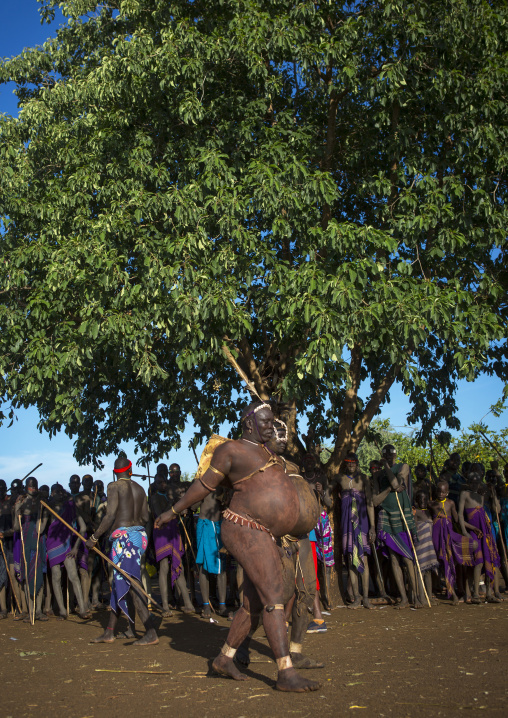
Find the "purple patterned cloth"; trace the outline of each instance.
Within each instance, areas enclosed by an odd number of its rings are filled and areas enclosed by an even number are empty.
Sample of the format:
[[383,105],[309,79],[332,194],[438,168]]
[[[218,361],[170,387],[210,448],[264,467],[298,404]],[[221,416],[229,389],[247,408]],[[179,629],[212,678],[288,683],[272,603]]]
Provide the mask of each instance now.
[[473,543],[469,538],[457,533],[453,530],[452,519],[439,508],[439,513],[433,518],[433,527],[432,536],[434,546],[438,559],[443,565],[446,588],[448,598],[451,598],[456,582],[456,564],[470,567],[474,565],[473,560]]
[[472,538],[478,540],[479,544],[478,550],[474,553],[474,565],[484,564],[485,573],[493,582],[495,567],[500,567],[501,563],[489,519],[483,507],[478,506],[473,508],[467,509],[465,511],[468,523],[479,528],[482,533],[482,538],[479,540],[476,534],[471,529],[469,532]]
[[184,554],[184,548],[181,536],[178,530],[177,521],[172,521],[158,529],[154,527],[153,534],[153,539],[155,550],[157,564],[167,557],[169,561],[171,572],[171,584],[173,587],[183,569],[182,558]]
[[363,555],[371,553],[371,548],[368,542],[368,535],[369,525],[366,505],[365,494],[352,488],[341,491],[341,521],[342,541],[343,555],[349,555],[351,563],[357,568],[359,573],[363,573],[364,568],[363,563]]
[[[48,560],[50,568],[56,565],[62,564],[72,549],[72,540],[74,536],[70,530],[59,520],[55,518],[49,525],[47,535],[47,544]],[[69,500],[64,506],[60,515],[62,519],[75,528],[77,527],[75,506],[73,501]]]

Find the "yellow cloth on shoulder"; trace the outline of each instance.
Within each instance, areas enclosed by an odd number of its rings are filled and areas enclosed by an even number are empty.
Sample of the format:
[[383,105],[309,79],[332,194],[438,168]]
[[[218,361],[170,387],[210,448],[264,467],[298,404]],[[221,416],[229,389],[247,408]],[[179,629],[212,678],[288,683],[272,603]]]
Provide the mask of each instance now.
[[194,479],[198,479],[203,476],[208,469],[215,450],[220,445],[231,440],[220,436],[216,434],[212,434],[201,455],[197,471]]

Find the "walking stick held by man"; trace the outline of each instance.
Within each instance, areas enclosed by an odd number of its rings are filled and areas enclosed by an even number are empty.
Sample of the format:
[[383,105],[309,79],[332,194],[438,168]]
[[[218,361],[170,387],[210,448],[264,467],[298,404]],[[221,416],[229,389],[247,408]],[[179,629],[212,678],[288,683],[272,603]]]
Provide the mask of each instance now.
[[[414,557],[415,562],[420,580],[426,600],[430,609],[431,603],[425,587],[421,570],[410,530],[409,529],[404,512],[399,499],[398,493],[399,492],[395,491],[395,495],[398,507],[405,529],[410,541]],[[386,458],[377,444],[376,444],[383,460],[386,462]],[[391,472],[391,466],[390,469]]]
[[[91,548],[105,561],[109,564],[119,573],[127,579],[137,591],[141,593],[162,612],[162,606],[153,599],[133,577],[118,566],[95,546]],[[73,533],[85,543],[87,539],[84,537],[70,525],[57,513],[48,505],[45,502],[41,501],[41,505],[47,509],[64,525]]]

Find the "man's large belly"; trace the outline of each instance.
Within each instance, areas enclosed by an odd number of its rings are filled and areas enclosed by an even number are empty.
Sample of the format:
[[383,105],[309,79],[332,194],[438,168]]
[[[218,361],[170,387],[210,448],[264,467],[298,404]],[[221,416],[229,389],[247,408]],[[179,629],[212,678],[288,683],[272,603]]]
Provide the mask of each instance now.
[[291,532],[298,520],[300,512],[300,503],[298,493],[291,479],[280,469],[274,467],[254,476],[238,486],[233,495],[230,506],[231,510],[242,515],[247,515],[257,520],[272,532],[274,536],[279,537]]
[[297,491],[299,499],[299,515],[297,520],[290,533],[295,536],[300,536],[308,533],[316,526],[319,516],[319,508],[317,499],[315,493],[310,487],[307,481],[300,476],[292,476],[291,479]]

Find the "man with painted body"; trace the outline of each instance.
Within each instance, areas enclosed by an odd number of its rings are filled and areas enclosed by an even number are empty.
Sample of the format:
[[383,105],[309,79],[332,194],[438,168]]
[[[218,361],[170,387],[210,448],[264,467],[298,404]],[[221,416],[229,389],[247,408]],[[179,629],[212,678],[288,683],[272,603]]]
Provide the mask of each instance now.
[[26,495],[15,502],[14,531],[22,532],[21,551],[19,566],[19,572],[27,603],[29,615],[22,620],[30,623],[30,615],[33,615],[34,609],[33,600],[35,595],[35,619],[42,621],[48,620],[42,611],[43,589],[47,558],[44,532],[48,519],[48,513],[46,509],[42,510],[41,497],[39,493],[37,480],[33,477],[29,477],[26,482]]
[[[48,526],[47,541],[48,561],[51,572],[51,576],[53,591],[59,610],[59,620],[68,618],[62,592],[62,565],[66,570],[68,580],[72,586],[78,605],[78,613],[83,618],[89,618],[91,614],[87,612],[77,568],[76,561],[80,540],[60,521],[56,517],[52,517]],[[83,535],[85,530],[84,520],[78,515],[73,501],[60,484],[55,484],[52,488],[49,505],[69,524]]]
[[[357,454],[349,451],[344,462],[344,471],[339,474],[336,481],[338,485],[341,499],[341,525],[343,554],[346,558],[353,594],[353,603],[349,604],[347,608],[354,609],[364,607],[368,609],[372,608],[368,597],[369,585],[369,570],[368,557],[371,553],[371,546],[374,542],[376,537],[373,499],[369,480],[366,475],[359,471]],[[362,579],[362,595],[360,594],[359,585],[360,575]]]
[[[3,553],[0,552],[0,620],[7,618],[8,613],[7,608],[7,588],[9,581],[9,568],[12,563],[12,541],[13,527],[10,497],[7,496],[7,487],[5,481],[0,480],[0,539],[3,545]],[[5,552],[5,561],[3,554]]]
[[320,683],[303,678],[292,665],[285,622],[283,581],[280,557],[276,541],[286,534],[299,535],[312,529],[305,520],[300,522],[300,504],[297,490],[285,470],[284,462],[263,446],[273,438],[274,418],[269,405],[257,402],[248,406],[242,417],[243,438],[236,441],[226,441],[215,449],[209,468],[191,486],[184,497],[170,510],[156,519],[155,525],[160,526],[175,519],[179,512],[188,508],[211,493],[225,480],[234,491],[230,506],[225,512],[222,527],[222,539],[226,548],[244,568],[243,605],[235,615],[227,640],[212,666],[216,672],[242,681],[248,678],[235,667],[233,659],[238,649],[251,630],[256,627],[261,613],[265,632],[277,662],[278,676],[276,686],[279,690],[301,692],[318,689]]
[[378,518],[377,533],[377,540],[388,555],[395,581],[402,600],[394,607],[398,609],[404,609],[409,607],[402,570],[400,562],[403,562],[407,570],[414,599],[414,607],[422,609],[423,605],[418,595],[414,553],[401,514],[402,510],[413,539],[417,541],[417,532],[412,510],[412,488],[410,470],[408,464],[395,464],[397,453],[395,447],[389,444],[382,449],[381,470],[374,476],[374,492],[373,505],[381,507]]
[[12,579],[17,601],[21,608],[21,614],[16,616],[14,620],[23,620],[28,614],[25,592],[21,588],[20,582],[16,574],[16,568],[20,563],[14,559],[21,555],[21,541],[19,531],[14,531],[15,515],[15,506],[19,504],[22,499],[25,495],[23,483],[18,479],[11,481],[9,504],[10,508],[11,520],[5,519],[6,526],[10,523],[11,528],[6,528],[4,536],[6,541],[11,544],[11,551],[8,557],[9,571]]
[[[284,585],[284,601],[287,619],[291,616],[290,656],[294,667],[300,669],[323,668],[324,664],[302,654],[302,646],[307,630],[308,621],[307,614],[313,608],[316,591],[316,576],[309,534],[304,533],[298,536],[286,535],[279,541]],[[315,493],[299,472],[299,467],[284,456],[287,445],[287,425],[276,418],[276,431],[274,437],[267,445],[268,449],[281,456],[284,462],[285,469],[298,492],[300,504],[300,514],[311,513],[310,524],[319,511]],[[234,659],[243,665],[249,665],[249,643],[254,632],[252,628],[248,637]]]
[[[142,487],[131,479],[132,473],[132,464],[126,457],[120,457],[115,461],[114,470],[117,480],[108,485],[107,494],[107,511],[98,528],[85,543],[89,549],[96,545],[104,534],[111,531],[112,548],[111,553],[112,560],[125,571],[139,581],[141,577],[141,557],[146,549],[147,541],[145,525],[148,520],[148,507],[145,493]],[[126,601],[132,602],[146,630],[144,636],[133,645],[152,645],[158,643],[158,638],[154,628],[145,597],[128,581],[114,570],[111,598],[111,612],[108,626],[104,632],[91,643],[112,643],[116,640],[114,634],[121,609],[132,624],[127,633],[127,637],[134,636],[133,630],[135,617],[132,603],[129,607]]]
[[[172,523],[160,529],[154,528],[153,533],[156,560],[159,568],[159,581],[163,610],[163,617],[169,617],[173,615],[169,605],[169,598],[168,581],[170,581],[172,589],[176,588],[183,603],[182,612],[188,614],[194,613],[194,608],[190,600],[184,573],[182,559],[184,552],[184,545],[176,523]],[[155,519],[170,508],[172,504],[167,496],[168,484],[163,473],[158,473],[154,479],[155,489],[150,498],[150,506],[153,518]]]
[[[80,477],[76,474],[72,474],[69,480],[69,490],[78,514],[83,520],[86,528],[85,533],[85,537],[91,534],[93,529],[91,508],[92,500],[92,490],[93,479],[89,474],[83,477],[83,491],[80,491],[82,483]],[[89,606],[89,595],[91,579],[91,568],[93,565],[93,559],[89,557],[88,550],[81,544],[78,549],[77,562],[80,577],[82,593],[88,610]]]

